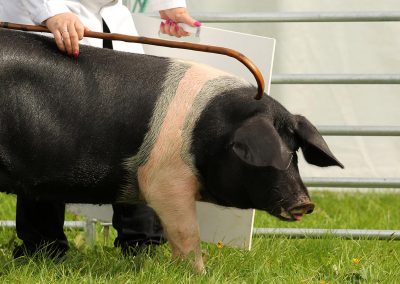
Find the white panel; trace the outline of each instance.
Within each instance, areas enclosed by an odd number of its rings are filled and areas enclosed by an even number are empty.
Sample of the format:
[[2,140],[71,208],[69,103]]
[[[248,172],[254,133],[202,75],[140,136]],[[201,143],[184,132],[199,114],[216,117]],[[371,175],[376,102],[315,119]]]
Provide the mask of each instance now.
[[[202,26],[199,39],[192,40],[192,42],[211,45],[220,46],[237,50],[253,61],[260,70],[263,75],[265,82],[265,91],[269,94],[270,87],[270,83],[275,45],[275,39],[224,30]],[[192,60],[208,64],[243,78],[256,85],[256,82],[251,72],[241,63],[235,59],[224,55],[215,54],[186,50],[147,45],[143,45],[146,54]],[[138,14],[134,14],[133,17],[138,31],[141,36],[159,38],[158,33],[160,23],[160,19],[151,18]],[[173,40],[178,40],[174,37],[169,37]],[[161,39],[165,39],[164,35]]]
[[113,210],[111,205],[107,204],[102,205],[84,204],[68,204],[67,209],[68,211],[78,215],[82,215],[89,219],[95,219],[102,222],[111,222],[112,218]]
[[251,248],[253,224],[255,212],[251,209],[247,210],[236,209],[236,208],[225,207],[203,202],[197,202],[197,211],[200,230],[200,234],[201,240],[206,242],[217,243],[221,242],[225,246],[230,246],[250,250]]

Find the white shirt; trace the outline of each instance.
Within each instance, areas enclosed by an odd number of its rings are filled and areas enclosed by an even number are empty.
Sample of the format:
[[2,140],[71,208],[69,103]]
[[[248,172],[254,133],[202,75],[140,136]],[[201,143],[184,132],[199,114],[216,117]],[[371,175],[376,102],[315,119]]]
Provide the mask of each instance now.
[[[83,24],[93,31],[102,31],[102,18],[106,22],[111,32],[132,35],[138,35],[132,19],[130,11],[122,4],[122,0],[0,0],[0,21],[24,24],[35,24],[40,25],[48,18],[61,13],[70,12],[74,13],[79,17]],[[150,0],[149,5],[152,10],[156,11],[179,7],[186,7],[186,0]],[[129,43],[117,41],[113,41],[113,49],[138,53],[144,53],[140,44]],[[84,38],[81,43],[98,47],[102,47],[102,39]]]

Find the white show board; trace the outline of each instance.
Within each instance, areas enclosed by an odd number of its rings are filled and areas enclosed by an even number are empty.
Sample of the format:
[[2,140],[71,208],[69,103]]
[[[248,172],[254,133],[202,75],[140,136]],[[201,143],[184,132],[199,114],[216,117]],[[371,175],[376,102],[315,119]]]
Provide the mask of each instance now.
[[[215,28],[207,27],[202,25],[199,39],[193,40],[193,42],[198,43],[226,47],[239,51],[255,63],[260,70],[265,80],[265,92],[269,93],[275,46],[275,39],[224,30]],[[256,85],[256,81],[250,71],[241,63],[235,59],[224,55],[214,54],[187,50],[147,45],[142,45],[146,54],[192,60],[204,63],[226,71],[243,78]],[[152,18],[139,14],[134,14],[133,17],[138,32],[141,36],[159,38],[158,32],[160,23],[160,19]],[[172,40],[180,40],[176,38],[167,36]],[[166,35],[161,38],[166,40]]]
[[[197,202],[197,212],[200,228],[200,236],[202,241],[214,243],[222,242],[225,245],[250,250],[251,248],[252,233],[255,210],[242,210],[234,208],[228,208],[202,202]],[[246,56],[255,63],[263,75],[265,82],[265,92],[269,93],[275,45],[274,39],[201,26],[200,38],[196,38],[192,42],[226,47],[237,50]],[[146,54],[183,59],[201,62],[215,67],[245,79],[250,82],[256,85],[256,81],[250,71],[241,63],[235,59],[222,55],[147,45],[142,46]],[[90,205],[69,205],[69,210],[73,212],[81,214],[107,222],[111,222],[112,212],[111,206],[107,205],[100,206]],[[160,19],[152,18],[137,14],[133,14],[133,18],[140,36],[159,38],[158,32],[160,23]],[[176,38],[171,37],[171,40],[176,40]]]
[[251,250],[253,227],[255,211],[254,209],[243,210],[229,207],[225,207],[203,202],[197,202],[197,212],[200,231],[200,239],[205,242],[216,243],[216,244],[221,243],[225,246],[235,247],[248,250]]

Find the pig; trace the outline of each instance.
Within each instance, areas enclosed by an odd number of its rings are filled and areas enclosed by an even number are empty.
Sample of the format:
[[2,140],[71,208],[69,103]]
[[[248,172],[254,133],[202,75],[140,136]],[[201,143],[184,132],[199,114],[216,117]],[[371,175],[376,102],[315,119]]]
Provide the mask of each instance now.
[[261,100],[254,100],[257,89],[247,82],[232,75],[199,63],[81,46],[81,54],[77,62],[59,52],[52,39],[34,34],[0,29],[0,185],[1,191],[43,200],[100,204],[119,202],[126,203],[145,202],[155,210],[161,221],[174,258],[190,258],[196,271],[204,271],[195,206],[195,201],[200,200],[225,206],[260,209],[285,221],[295,221],[312,212],[314,207],[299,174],[297,152],[301,150],[307,162],[320,167],[335,166],[343,167],[314,126],[305,117],[292,114],[270,96],[264,95]]

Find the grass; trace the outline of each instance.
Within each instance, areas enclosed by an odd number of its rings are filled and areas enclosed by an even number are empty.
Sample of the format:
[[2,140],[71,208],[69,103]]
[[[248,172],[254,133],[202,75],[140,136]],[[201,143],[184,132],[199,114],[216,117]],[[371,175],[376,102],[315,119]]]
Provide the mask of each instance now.
[[[387,241],[371,240],[346,240],[331,236],[315,239],[292,239],[288,237],[276,237],[254,236],[252,250],[248,252],[226,247],[220,248],[212,244],[202,244],[207,266],[207,275],[192,274],[189,263],[180,261],[172,261],[169,247],[165,245],[158,247],[156,253],[152,255],[147,253],[131,258],[122,257],[120,251],[112,247],[113,231],[110,240],[106,242],[101,238],[100,226],[98,227],[99,241],[93,247],[85,244],[83,231],[68,230],[67,235],[71,244],[71,249],[63,261],[55,262],[44,258],[39,255],[35,258],[11,259],[11,252],[14,245],[18,242],[13,229],[0,229],[0,283],[400,283],[400,242],[392,240]],[[256,214],[256,227],[331,228],[374,229],[400,229],[400,194],[354,193],[337,193],[313,192],[312,197],[317,206],[313,214],[306,216],[302,222],[294,223],[287,223],[279,221],[262,212]],[[13,196],[0,195],[0,220],[15,218],[15,200]],[[68,214],[66,219],[75,220],[80,217]]]

